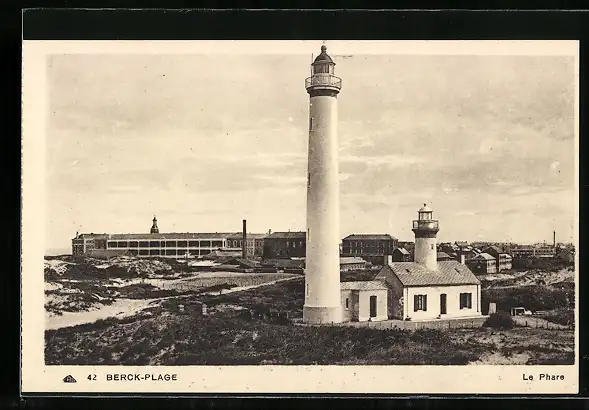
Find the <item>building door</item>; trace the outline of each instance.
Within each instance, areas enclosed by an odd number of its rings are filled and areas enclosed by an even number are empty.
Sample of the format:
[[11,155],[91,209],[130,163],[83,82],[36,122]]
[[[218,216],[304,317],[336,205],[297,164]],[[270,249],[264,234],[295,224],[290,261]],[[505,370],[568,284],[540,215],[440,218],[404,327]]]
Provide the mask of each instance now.
[[376,317],[377,315],[377,296],[370,296],[370,317]]
[[446,314],[447,312],[447,295],[445,294],[441,294],[440,297],[440,314]]

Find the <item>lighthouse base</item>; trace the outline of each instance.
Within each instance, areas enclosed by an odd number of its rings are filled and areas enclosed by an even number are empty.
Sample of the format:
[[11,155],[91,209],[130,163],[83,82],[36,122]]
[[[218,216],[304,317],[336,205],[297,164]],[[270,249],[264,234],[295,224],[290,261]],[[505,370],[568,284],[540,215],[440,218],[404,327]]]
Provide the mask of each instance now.
[[325,307],[309,306],[305,305],[303,308],[303,322],[309,324],[318,324],[341,323],[342,321],[342,315],[341,306],[331,307]]

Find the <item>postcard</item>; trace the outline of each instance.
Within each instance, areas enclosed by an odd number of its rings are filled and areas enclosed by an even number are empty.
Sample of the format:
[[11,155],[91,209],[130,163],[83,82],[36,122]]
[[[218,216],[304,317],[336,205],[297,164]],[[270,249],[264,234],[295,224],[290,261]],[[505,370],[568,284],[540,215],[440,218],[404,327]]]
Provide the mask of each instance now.
[[578,125],[579,42],[573,41],[23,41],[22,228],[22,393],[250,393],[519,394],[578,393]]

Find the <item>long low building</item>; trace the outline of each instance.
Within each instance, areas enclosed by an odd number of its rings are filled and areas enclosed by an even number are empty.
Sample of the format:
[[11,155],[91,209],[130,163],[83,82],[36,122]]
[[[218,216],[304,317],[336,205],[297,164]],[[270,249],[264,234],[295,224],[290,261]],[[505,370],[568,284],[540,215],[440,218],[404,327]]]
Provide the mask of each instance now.
[[[154,217],[150,233],[100,234],[77,234],[72,240],[72,255],[89,255],[93,250],[107,249],[126,250],[128,255],[142,257],[167,257],[174,258],[197,257],[207,255],[216,250],[229,248],[238,243],[243,247],[243,241],[236,238],[243,238],[242,233],[231,232],[225,233],[160,233],[157,224],[157,219]],[[261,239],[260,234],[246,234],[247,243],[248,256],[253,256],[261,246],[254,241]],[[251,235],[251,239],[247,238]]]

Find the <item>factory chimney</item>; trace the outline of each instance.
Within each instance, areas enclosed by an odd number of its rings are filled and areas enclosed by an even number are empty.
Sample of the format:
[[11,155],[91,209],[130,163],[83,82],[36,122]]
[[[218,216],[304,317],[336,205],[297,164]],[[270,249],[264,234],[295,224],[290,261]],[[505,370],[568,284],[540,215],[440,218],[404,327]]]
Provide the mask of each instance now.
[[554,230],[553,233],[553,248],[556,249],[556,234]]
[[247,258],[247,238],[246,221],[247,220],[243,219],[242,224],[243,224],[242,233],[243,246],[242,247],[242,258],[245,259]]

